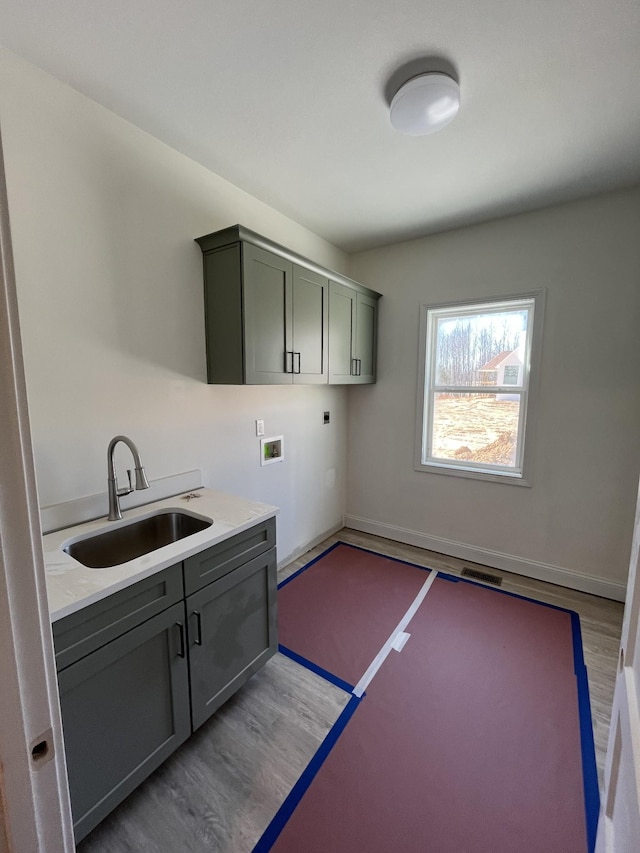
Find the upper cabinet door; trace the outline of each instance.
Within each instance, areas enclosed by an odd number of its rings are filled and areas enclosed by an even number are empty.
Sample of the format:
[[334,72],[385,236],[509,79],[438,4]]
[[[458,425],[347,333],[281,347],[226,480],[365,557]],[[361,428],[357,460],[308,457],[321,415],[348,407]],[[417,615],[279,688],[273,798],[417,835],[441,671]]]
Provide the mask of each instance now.
[[344,384],[353,382],[355,366],[354,362],[355,326],[355,291],[334,282],[330,282],[329,328],[329,382],[335,384]]
[[293,264],[285,259],[245,242],[242,247],[243,283],[245,380],[246,384],[291,384],[293,368],[292,282],[293,276]]
[[309,269],[294,265],[293,272],[293,383],[310,384],[326,384],[328,380],[328,308],[329,294],[328,279]]
[[376,342],[377,320],[377,299],[358,292],[356,296],[356,333],[355,356],[357,361],[355,383],[374,383],[376,379]]
[[375,383],[376,376],[377,298],[337,283],[330,281],[329,332],[329,383],[334,384],[360,384]]

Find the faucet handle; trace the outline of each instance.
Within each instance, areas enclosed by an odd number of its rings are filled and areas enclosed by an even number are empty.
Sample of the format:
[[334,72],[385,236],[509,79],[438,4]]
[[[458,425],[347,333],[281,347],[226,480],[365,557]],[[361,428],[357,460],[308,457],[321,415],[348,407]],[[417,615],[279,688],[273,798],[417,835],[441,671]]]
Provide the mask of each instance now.
[[132,471],[129,469],[127,469],[128,481],[128,487],[117,488],[116,493],[118,497],[126,496],[131,493],[134,489],[132,482]]

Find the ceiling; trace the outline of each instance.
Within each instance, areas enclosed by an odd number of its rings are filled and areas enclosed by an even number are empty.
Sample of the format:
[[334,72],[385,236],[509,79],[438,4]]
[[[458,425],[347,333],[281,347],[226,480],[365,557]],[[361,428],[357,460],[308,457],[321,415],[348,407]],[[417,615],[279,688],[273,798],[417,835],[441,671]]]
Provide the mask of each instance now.
[[[354,251],[640,183],[640,3],[636,0],[386,0],[233,0],[145,0],[90,3],[83,0],[5,0],[0,8],[1,44],[344,249]],[[439,133],[421,138],[403,137],[390,127],[387,108],[394,85],[418,72],[436,68],[452,71],[460,80],[462,104],[456,120]]]

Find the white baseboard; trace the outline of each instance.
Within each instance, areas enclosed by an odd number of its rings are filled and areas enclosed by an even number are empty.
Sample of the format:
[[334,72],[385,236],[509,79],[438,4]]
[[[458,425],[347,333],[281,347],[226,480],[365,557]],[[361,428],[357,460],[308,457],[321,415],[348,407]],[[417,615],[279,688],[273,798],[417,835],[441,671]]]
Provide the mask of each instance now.
[[619,583],[575,572],[564,568],[466,544],[384,523],[347,514],[344,523],[346,527],[400,542],[517,574],[618,601],[625,601],[626,584]]

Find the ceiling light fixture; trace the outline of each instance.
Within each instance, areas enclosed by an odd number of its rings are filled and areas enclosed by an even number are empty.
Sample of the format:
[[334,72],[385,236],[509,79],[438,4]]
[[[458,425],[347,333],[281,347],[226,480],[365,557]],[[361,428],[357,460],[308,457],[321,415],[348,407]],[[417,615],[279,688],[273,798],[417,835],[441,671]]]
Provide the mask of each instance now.
[[452,77],[441,73],[425,73],[412,78],[402,85],[393,98],[390,107],[390,117],[392,126],[397,130],[410,136],[421,136],[430,134],[441,129],[451,122],[458,112],[460,101],[459,85]]

